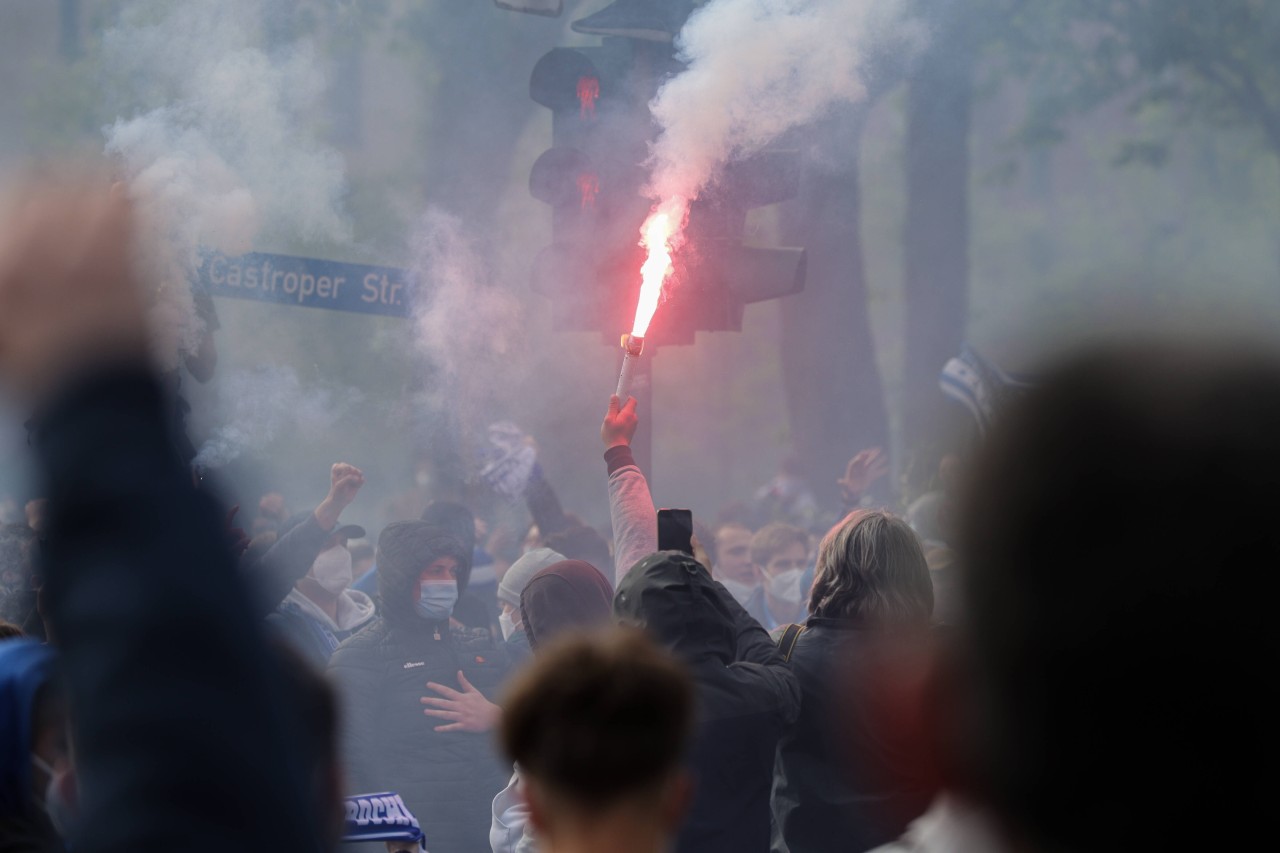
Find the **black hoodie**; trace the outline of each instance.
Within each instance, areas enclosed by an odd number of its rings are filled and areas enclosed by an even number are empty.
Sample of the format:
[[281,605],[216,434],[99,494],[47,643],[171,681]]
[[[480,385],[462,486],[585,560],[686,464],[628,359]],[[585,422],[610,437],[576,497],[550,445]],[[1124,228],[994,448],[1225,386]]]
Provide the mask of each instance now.
[[769,851],[770,842],[770,796],[777,742],[799,714],[800,687],[766,632],[698,562],[681,552],[659,552],[637,563],[620,583],[613,604],[620,621],[643,625],[653,638],[670,648],[689,667],[698,689],[699,715],[688,763],[696,785],[691,811],[677,841],[677,851]]

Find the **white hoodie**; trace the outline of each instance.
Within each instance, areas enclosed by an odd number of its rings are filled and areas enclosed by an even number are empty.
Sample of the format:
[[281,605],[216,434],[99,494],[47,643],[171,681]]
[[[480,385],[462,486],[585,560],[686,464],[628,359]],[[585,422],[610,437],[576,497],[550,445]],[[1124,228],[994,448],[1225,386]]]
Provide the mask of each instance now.
[[372,619],[375,613],[374,601],[366,593],[350,588],[346,589],[338,599],[336,612],[337,620],[331,619],[327,613],[295,587],[285,599],[285,603],[292,603],[308,616],[316,620],[335,633],[343,633],[353,631]]

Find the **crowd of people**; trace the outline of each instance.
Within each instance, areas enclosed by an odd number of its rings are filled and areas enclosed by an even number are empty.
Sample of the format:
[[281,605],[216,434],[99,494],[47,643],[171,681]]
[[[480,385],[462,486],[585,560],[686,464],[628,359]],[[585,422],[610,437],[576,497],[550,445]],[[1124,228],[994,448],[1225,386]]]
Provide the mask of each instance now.
[[132,207],[122,191],[78,183],[30,188],[0,226],[0,380],[30,410],[43,499],[0,532],[0,851],[335,850],[344,838],[390,850],[487,851],[1055,851],[1237,846],[1258,837],[1270,792],[1260,763],[1272,738],[1264,685],[1276,657],[1265,619],[1280,466],[1280,358],[1263,346],[1149,343],[1078,354],[1045,369],[1038,387],[1010,405],[969,457],[944,459],[941,488],[897,514],[867,497],[888,466],[879,450],[855,454],[841,480],[845,503],[833,524],[788,481],[757,496],[768,518],[729,513],[716,528],[699,527],[688,550],[660,550],[655,504],[629,446],[641,416],[633,400],[610,399],[602,426],[601,496],[612,520],[606,536],[563,509],[539,471],[525,487],[530,533],[519,555],[491,555],[468,506],[439,500],[369,537],[342,517],[364,484],[364,473],[344,461],[331,465],[329,494],[311,510],[290,516],[280,495],[265,495],[245,532],[195,482],[171,436],[172,404],[148,363],[145,301],[132,258]]

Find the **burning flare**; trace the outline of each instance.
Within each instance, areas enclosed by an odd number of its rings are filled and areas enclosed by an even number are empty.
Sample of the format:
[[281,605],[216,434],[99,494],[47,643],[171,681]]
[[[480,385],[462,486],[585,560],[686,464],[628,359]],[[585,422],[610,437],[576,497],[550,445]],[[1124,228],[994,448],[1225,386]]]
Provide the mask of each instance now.
[[673,269],[672,256],[675,238],[683,227],[687,211],[687,203],[683,198],[675,197],[657,206],[642,226],[640,245],[647,250],[646,259],[641,268],[642,284],[632,333],[633,337],[644,338],[660,300],[663,285]]

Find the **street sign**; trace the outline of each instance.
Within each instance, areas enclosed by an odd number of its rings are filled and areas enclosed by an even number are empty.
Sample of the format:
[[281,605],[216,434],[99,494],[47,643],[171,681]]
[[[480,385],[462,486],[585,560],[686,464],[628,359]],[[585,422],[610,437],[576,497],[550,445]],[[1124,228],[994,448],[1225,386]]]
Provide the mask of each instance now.
[[396,317],[409,317],[413,282],[405,269],[257,252],[238,256],[228,256],[215,250],[205,251],[198,272],[199,286],[212,296],[254,300],[273,303]]

